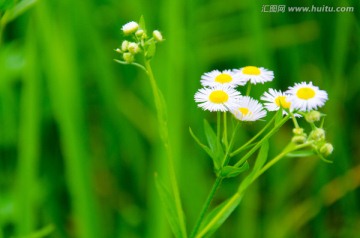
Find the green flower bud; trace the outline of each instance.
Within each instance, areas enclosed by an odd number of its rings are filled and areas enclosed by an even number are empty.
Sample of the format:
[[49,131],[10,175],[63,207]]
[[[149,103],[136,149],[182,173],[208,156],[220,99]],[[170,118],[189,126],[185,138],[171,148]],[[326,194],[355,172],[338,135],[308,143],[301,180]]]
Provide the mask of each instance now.
[[145,32],[143,31],[145,30],[139,29],[135,32],[135,35],[140,38],[141,37],[143,36]]
[[297,135],[292,138],[292,142],[296,144],[303,144],[306,140],[306,136],[302,135]]
[[321,115],[320,112],[316,111],[312,111],[308,112],[305,116],[306,121],[310,123],[312,123],[320,120]]
[[137,46],[139,45],[133,42],[132,42],[128,44],[128,49],[130,53],[135,54],[139,52],[140,50],[139,46]]
[[122,53],[122,51],[118,48],[117,48],[114,50],[118,53]]
[[161,31],[155,30],[153,32],[153,36],[156,41],[159,42],[163,41],[163,37],[161,33],[159,32]]
[[302,128],[294,128],[293,131],[294,134],[297,135],[303,135],[304,131],[304,129]]
[[134,55],[128,52],[126,53],[124,53],[123,56],[124,60],[128,63],[132,63],[134,60]]
[[122,43],[121,48],[122,51],[127,51],[128,49],[129,42],[126,40],[125,39]]
[[321,145],[320,152],[320,153],[326,157],[332,153],[333,152],[333,148],[332,144],[328,143],[325,143],[322,147]]
[[318,128],[314,130],[310,133],[309,138],[313,140],[317,141],[325,139],[325,131],[323,129],[319,128]]

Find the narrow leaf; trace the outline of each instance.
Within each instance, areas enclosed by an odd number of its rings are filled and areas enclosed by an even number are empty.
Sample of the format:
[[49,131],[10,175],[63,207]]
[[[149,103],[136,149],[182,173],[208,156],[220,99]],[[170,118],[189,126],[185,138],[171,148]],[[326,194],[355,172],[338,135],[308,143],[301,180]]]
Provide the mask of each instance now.
[[227,178],[234,177],[245,171],[249,169],[249,163],[246,161],[241,167],[227,166],[224,167],[221,171],[221,176],[225,178]]
[[189,131],[191,135],[195,141],[210,157],[212,156],[212,152],[211,151],[207,146],[203,144],[193,132],[191,128],[189,126]]
[[155,54],[156,50],[156,43],[157,42],[154,41],[150,42],[147,48],[146,55],[146,59],[148,59],[148,60],[152,58]]
[[210,237],[225,221],[231,214],[239,204],[243,196],[238,193],[237,193],[219,205],[215,208],[207,215],[202,224],[198,233],[195,237],[197,238],[204,237]]
[[211,152],[211,157],[213,160],[215,169],[217,170],[221,167],[222,163],[222,160],[224,156],[224,152],[215,132],[213,130],[209,123],[205,120],[204,121],[204,129],[208,143],[210,149],[212,153]]
[[283,110],[284,109],[280,108],[276,115],[275,120],[275,125],[276,125],[282,120],[283,116],[282,114]]
[[139,23],[140,28],[146,33],[146,27],[145,20],[143,15],[141,15],[141,16],[138,23]]
[[155,175],[155,180],[157,189],[160,196],[161,201],[163,204],[165,208],[167,218],[171,228],[175,236],[175,237],[179,238],[186,237],[186,235],[182,234],[182,231],[180,225],[180,220],[176,211],[176,207],[175,200],[172,195],[160,179],[156,173]]
[[19,2],[11,9],[8,9],[2,17],[1,20],[1,25],[5,25],[9,22],[13,20],[23,13],[31,7],[36,3],[36,0],[23,0]]

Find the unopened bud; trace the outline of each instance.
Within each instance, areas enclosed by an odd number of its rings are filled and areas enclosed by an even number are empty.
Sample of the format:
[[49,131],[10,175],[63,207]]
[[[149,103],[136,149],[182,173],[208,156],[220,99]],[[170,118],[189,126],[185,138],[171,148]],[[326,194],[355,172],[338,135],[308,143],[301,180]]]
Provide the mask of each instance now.
[[295,144],[303,144],[306,140],[306,136],[302,135],[296,135],[298,136],[295,136],[292,138],[292,142]]
[[129,42],[126,40],[125,39],[122,43],[121,48],[122,51],[127,51],[128,49]]
[[123,56],[124,60],[128,63],[132,63],[134,60],[134,55],[131,53],[127,52],[123,54]]
[[136,36],[138,37],[142,37],[144,33],[144,30],[140,29],[138,29],[135,33]]
[[133,42],[132,42],[128,44],[128,49],[130,53],[135,54],[139,52],[140,50],[139,46],[137,46],[139,45]]
[[139,26],[138,23],[137,23],[133,21],[132,21],[128,23],[127,23],[124,25],[123,25],[121,29],[125,35],[128,35],[132,33],[136,32]]
[[309,138],[316,141],[325,139],[325,132],[324,130],[320,128],[317,128],[311,132],[309,136]]
[[122,53],[122,51],[118,48],[117,48],[114,50],[118,53]]
[[153,36],[156,41],[159,42],[163,41],[163,37],[161,33],[159,32],[161,31],[155,30],[153,32]]
[[320,112],[316,111],[312,111],[308,112],[305,116],[306,121],[310,123],[312,123],[320,120],[321,115]]
[[328,143],[325,143],[322,147],[321,145],[320,152],[321,154],[325,156],[325,157],[329,155],[333,152],[333,148],[332,144]]
[[304,131],[304,129],[302,128],[294,128],[293,131],[294,134],[297,135],[303,135]]

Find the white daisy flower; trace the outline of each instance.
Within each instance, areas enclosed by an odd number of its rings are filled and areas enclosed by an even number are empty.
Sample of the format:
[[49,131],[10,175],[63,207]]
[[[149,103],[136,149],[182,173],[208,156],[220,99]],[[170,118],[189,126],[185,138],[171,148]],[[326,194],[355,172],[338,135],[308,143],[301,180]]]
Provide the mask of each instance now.
[[[270,88],[268,92],[265,92],[261,98],[261,100],[265,101],[264,105],[267,110],[270,111],[278,111],[281,107],[284,109],[288,109],[292,112],[294,109],[291,103],[288,98],[290,96],[285,93],[271,88]],[[301,116],[300,114],[294,114],[294,116],[298,117],[302,117]],[[287,111],[283,110],[283,115],[287,115]]]
[[206,86],[213,87],[217,85],[227,85],[233,87],[235,87],[239,85],[243,85],[247,82],[240,81],[238,76],[237,78],[235,74],[233,71],[229,70],[220,71],[218,70],[213,70],[213,71],[205,73],[201,76],[201,84],[206,87]]
[[133,21],[129,22],[122,26],[121,30],[122,30],[125,35],[126,35],[136,32],[139,27],[138,23],[137,23]]
[[245,82],[249,81],[253,84],[261,83],[263,84],[265,82],[272,81],[274,77],[274,75],[273,71],[268,70],[262,67],[250,66],[245,66],[247,67],[240,68],[240,69],[236,71],[238,77],[239,77],[241,81]]
[[266,112],[261,104],[256,100],[248,96],[243,96],[238,102],[236,106],[232,111],[233,115],[238,119],[242,121],[255,121],[266,116]]
[[316,86],[314,86],[311,81],[308,85],[305,81],[300,83],[295,83],[295,87],[289,87],[289,89],[285,92],[290,95],[289,96],[289,100],[292,104],[293,107],[298,109],[301,111],[309,111],[315,109],[324,105],[328,98],[327,92],[323,90],[321,90]]
[[240,93],[231,87],[224,85],[219,85],[214,87],[208,88],[203,88],[199,90],[195,93],[194,100],[200,104],[197,105],[205,110],[212,111],[224,111],[222,112],[228,111],[235,107],[237,102],[240,98]]

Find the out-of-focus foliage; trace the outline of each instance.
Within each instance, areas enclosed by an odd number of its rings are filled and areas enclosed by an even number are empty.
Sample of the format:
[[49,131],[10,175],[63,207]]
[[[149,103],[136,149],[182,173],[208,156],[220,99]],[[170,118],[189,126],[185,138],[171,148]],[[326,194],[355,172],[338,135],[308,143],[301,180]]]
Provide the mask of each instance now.
[[[157,54],[152,62],[156,76],[167,103],[170,133],[188,229],[193,225],[214,179],[211,162],[192,140],[188,128],[201,135],[204,117],[213,125],[215,115],[199,110],[193,100],[193,95],[200,86],[199,80],[202,73],[215,69],[239,68],[245,65],[258,65],[274,70],[276,78],[273,82],[256,87],[258,97],[269,87],[284,89],[296,82],[311,81],[329,93],[329,101],[325,104],[327,138],[332,141],[335,149],[330,159],[335,162],[330,166],[312,157],[304,159],[291,158],[284,160],[267,173],[247,191],[239,207],[213,237],[357,237],[360,224],[359,192],[360,180],[360,151],[358,145],[360,130],[360,51],[359,2],[354,0],[342,1],[279,0],[269,1],[192,1],[188,0],[154,1],[137,0],[49,1],[0,1],[0,17],[21,4],[32,2],[31,6],[0,28],[0,237],[130,237],[172,237],[155,186],[154,173],[158,172],[166,178],[164,160],[158,135],[150,86],[143,72],[135,68],[114,63],[116,53],[112,50],[120,46],[122,35],[120,29],[123,24],[144,15],[150,29],[159,29],[166,40],[157,47]],[[264,5],[307,6],[353,6],[355,12],[329,13],[261,12]],[[222,185],[213,205],[219,204],[233,193],[240,181],[232,179]],[[292,136],[290,122],[270,146],[270,154],[280,150]],[[257,132],[263,121],[246,125],[238,139],[239,143]]]

